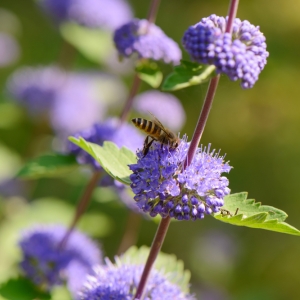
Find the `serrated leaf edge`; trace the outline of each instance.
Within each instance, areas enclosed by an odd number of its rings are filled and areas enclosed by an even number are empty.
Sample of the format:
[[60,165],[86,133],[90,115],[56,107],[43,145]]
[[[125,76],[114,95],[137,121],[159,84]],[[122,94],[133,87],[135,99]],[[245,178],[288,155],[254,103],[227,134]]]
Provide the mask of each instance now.
[[[132,152],[127,148],[126,147],[118,148],[114,143],[107,141],[104,142],[102,147],[99,145],[93,143],[87,142],[84,138],[80,137],[79,138],[71,137],[67,138],[73,143],[82,148],[79,143],[83,143],[87,150],[86,150],[95,160],[99,162],[99,163],[108,174],[112,177],[126,185],[130,185],[131,184],[131,180],[127,177],[122,177],[122,178],[116,175],[111,173],[111,172],[105,165],[101,159],[97,155],[93,148],[94,147],[99,148],[100,153],[105,146],[105,145],[110,144],[111,147],[113,147],[122,154],[127,155],[124,153]],[[89,144],[93,144],[94,146],[93,147]]]

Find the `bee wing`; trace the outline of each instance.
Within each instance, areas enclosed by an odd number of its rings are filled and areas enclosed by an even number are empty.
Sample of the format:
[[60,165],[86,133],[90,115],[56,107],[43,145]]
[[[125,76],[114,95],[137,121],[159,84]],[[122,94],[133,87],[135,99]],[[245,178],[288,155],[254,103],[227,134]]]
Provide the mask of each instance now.
[[166,132],[164,125],[158,120],[159,119],[155,117],[152,113],[148,111],[152,118],[151,121],[152,119],[152,123],[153,122],[157,125],[164,131]]
[[150,113],[152,117],[152,121],[161,128],[164,129],[165,128],[161,122],[151,113]]
[[162,123],[150,112],[148,113],[151,114],[152,118],[152,120],[158,127],[159,125],[159,128],[165,132],[167,136],[172,137],[172,133],[174,135],[170,130],[166,129]]

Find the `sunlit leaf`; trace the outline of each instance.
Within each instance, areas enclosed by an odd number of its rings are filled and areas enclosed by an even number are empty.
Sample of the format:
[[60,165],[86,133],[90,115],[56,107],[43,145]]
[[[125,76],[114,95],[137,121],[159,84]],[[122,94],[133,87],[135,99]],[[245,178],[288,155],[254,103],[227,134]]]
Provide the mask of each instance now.
[[252,199],[247,199],[247,193],[243,192],[226,196],[224,206],[222,207],[222,211],[213,215],[216,219],[226,223],[239,226],[243,226],[262,229],[295,235],[300,235],[300,231],[294,227],[284,222],[288,215],[283,211],[279,209],[275,208],[271,206],[262,205],[258,202]]
[[114,48],[112,40],[111,33],[99,29],[95,29],[89,28],[73,23],[65,23],[60,28],[62,36],[72,45],[85,56],[92,61],[99,63],[105,59],[111,52]]
[[5,145],[0,143],[0,156],[1,160],[0,175],[0,181],[4,182],[4,181],[9,179],[12,178],[17,171],[22,165],[22,162],[20,157],[19,156],[13,149],[9,148]]
[[51,291],[51,300],[72,300],[72,298],[69,290],[68,290],[66,286],[55,286]]
[[156,63],[147,60],[139,63],[139,64],[135,69],[140,79],[147,83],[152,87],[155,88],[159,87],[162,81],[163,77],[162,73]]
[[168,91],[172,91],[177,90],[204,83],[216,75],[215,72],[215,66],[211,65],[200,65],[196,63],[191,62],[182,60],[180,65],[174,67],[174,71],[170,74],[168,76],[163,83],[162,90]]
[[[155,262],[154,267],[161,272],[167,275],[168,279],[173,283],[180,287],[182,291],[188,293],[189,289],[190,271],[184,269],[184,265],[183,261],[177,259],[175,255],[171,254],[167,254],[160,252]],[[149,254],[149,248],[145,246],[138,248],[135,246],[130,247],[119,259],[120,263],[137,264],[145,264],[146,261]]]
[[78,139],[70,136],[69,140],[84,150],[92,156],[103,168],[110,176],[123,183],[129,185],[131,182],[129,177],[132,172],[129,169],[128,165],[136,163],[136,155],[127,148],[123,146],[120,150],[113,142],[104,142],[103,147],[96,144],[85,141],[82,137]]

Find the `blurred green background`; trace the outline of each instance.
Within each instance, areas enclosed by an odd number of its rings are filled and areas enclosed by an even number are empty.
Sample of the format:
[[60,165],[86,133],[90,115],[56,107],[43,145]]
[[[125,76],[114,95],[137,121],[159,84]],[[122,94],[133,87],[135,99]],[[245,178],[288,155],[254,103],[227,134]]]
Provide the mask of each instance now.
[[[289,214],[288,223],[300,229],[300,206],[299,195],[300,167],[300,105],[299,101],[300,87],[299,81],[300,75],[300,2],[288,0],[284,1],[253,0],[240,2],[238,17],[260,27],[267,39],[268,50],[270,54],[267,64],[254,88],[243,91],[238,84],[222,76],[213,106],[202,141],[206,145],[209,141],[214,148],[221,149],[234,168],[229,175],[231,192],[249,191],[249,197],[264,204],[278,207]],[[174,253],[192,273],[191,290],[200,299],[208,300],[227,299],[273,299],[300,299],[300,258],[300,241],[297,237],[260,230],[231,226],[207,217],[203,220],[195,222],[172,222],[162,250],[167,253]],[[47,125],[33,122],[25,111],[8,99],[4,89],[8,76],[21,65],[47,65],[58,60],[64,42],[59,32],[38,8],[34,1],[2,0],[1,7],[10,11],[18,17],[20,25],[16,35],[21,47],[21,56],[18,62],[12,66],[0,69],[0,85],[2,92],[0,106],[0,180],[11,178],[25,161],[51,149],[52,133]],[[15,187],[11,194],[0,199],[0,282],[16,272],[15,263],[19,256],[18,250],[15,244],[19,231],[26,226],[35,222],[59,222],[68,224],[71,214],[88,178],[85,172],[74,172],[66,178],[43,179],[17,182],[20,193]],[[115,255],[127,220],[128,210],[116,201],[110,201],[114,196],[105,190],[105,198],[100,189],[95,192],[91,206],[80,224],[81,228],[100,240],[105,255],[111,258]],[[156,23],[178,43],[188,26],[211,14],[226,15],[229,1],[164,0],[161,4]],[[187,121],[184,130],[191,138],[208,85],[203,84],[173,93],[181,100],[187,114]],[[150,245],[157,226],[154,222],[142,220],[137,245]],[[74,69],[102,68],[78,53],[73,64]],[[148,2],[135,0],[130,2],[138,18],[147,16]],[[131,77],[126,76],[126,84],[130,87]],[[151,88],[144,83],[141,90]]]

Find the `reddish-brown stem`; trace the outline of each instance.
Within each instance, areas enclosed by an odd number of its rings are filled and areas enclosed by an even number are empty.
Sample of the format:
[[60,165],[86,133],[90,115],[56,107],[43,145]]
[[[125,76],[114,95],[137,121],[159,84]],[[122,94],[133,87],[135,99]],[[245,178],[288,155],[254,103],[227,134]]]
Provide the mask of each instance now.
[[[197,123],[191,142],[186,159],[184,165],[185,169],[191,162],[196,152],[204,130],[213,101],[218,84],[221,75],[219,75],[211,79],[204,103]],[[228,15],[228,19],[226,28],[226,32],[230,33],[232,32],[233,22],[236,16],[239,0],[231,0],[229,7]]]
[[170,217],[166,217],[168,218],[163,218],[160,223],[152,244],[151,247],[148,258],[143,271],[139,285],[136,292],[134,300],[135,299],[141,299],[143,294],[143,292],[150,274],[153,264],[154,264],[160,250],[164,241],[171,219]]
[[211,79],[203,106],[193,135],[188,152],[186,159],[184,163],[184,170],[190,164],[196,152],[204,130],[212,104],[218,84],[220,76],[219,75]]
[[[213,101],[218,84],[220,76],[219,75],[211,79],[204,103],[196,126],[191,142],[188,152],[187,157],[184,163],[184,170],[191,163],[197,149],[203,133]],[[162,220],[159,226],[155,237],[153,241],[147,261],[134,299],[140,299],[143,295],[144,289],[146,285],[147,281],[156,258],[160,250],[170,223],[170,217],[163,219]],[[231,0],[229,7],[228,17],[228,22],[226,28],[226,32],[232,32],[232,28],[233,22],[236,16],[238,4],[238,0]]]
[[131,246],[135,244],[137,239],[139,226],[141,221],[141,215],[132,211],[130,211],[127,217],[126,225],[124,233],[120,244],[117,252],[117,256],[123,253]]
[[158,9],[160,4],[160,0],[152,0],[150,8],[148,12],[147,20],[151,23],[155,23],[156,18]]
[[101,173],[100,171],[95,171],[92,176],[77,206],[75,214],[71,223],[66,233],[63,238],[59,244],[59,248],[62,249],[64,248],[73,230],[80,218],[82,216],[86,209],[90,201],[92,193],[93,193],[95,187],[100,179]]
[[[139,89],[141,83],[141,79],[139,78],[137,73],[135,73],[130,93],[129,94],[126,101],[122,112],[121,113],[120,120],[120,124],[124,123],[126,120],[133,103],[133,99],[134,97],[137,93]],[[151,3],[148,13],[147,19],[150,23],[154,23],[155,21],[160,2],[160,0],[152,0]]]
[[141,83],[141,79],[139,78],[137,73],[135,73],[132,86],[129,94],[126,101],[122,112],[120,118],[120,122],[121,124],[125,122],[128,116],[130,110],[132,106],[134,97],[137,93]]
[[238,7],[239,3],[239,0],[231,0],[229,7],[228,14],[228,19],[226,29],[225,31],[228,33],[232,33],[232,29],[234,20],[236,17]]

